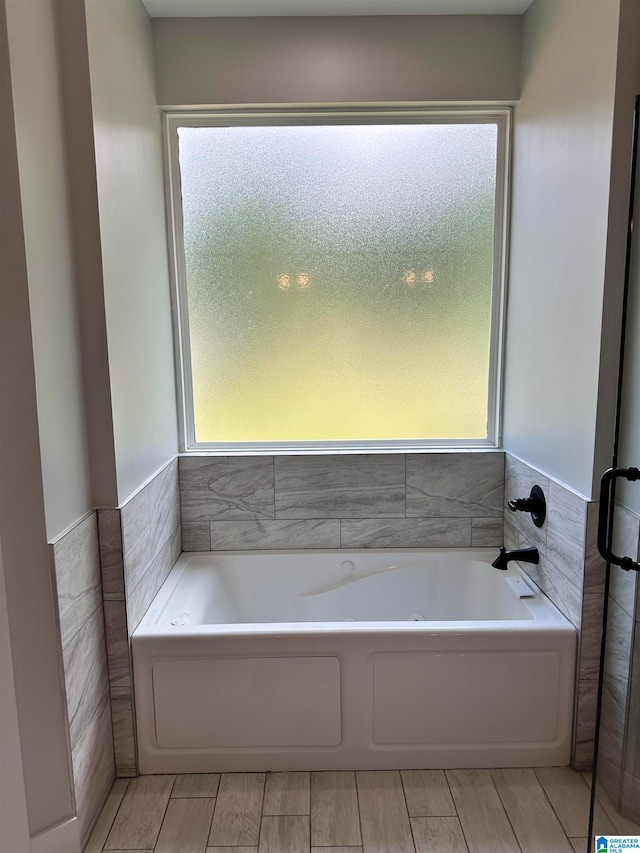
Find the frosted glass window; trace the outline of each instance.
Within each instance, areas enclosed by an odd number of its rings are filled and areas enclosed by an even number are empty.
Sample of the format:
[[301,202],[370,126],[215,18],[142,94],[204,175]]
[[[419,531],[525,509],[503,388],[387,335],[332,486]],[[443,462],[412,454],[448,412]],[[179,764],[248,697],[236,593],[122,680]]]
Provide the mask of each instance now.
[[498,128],[494,121],[476,123],[201,127],[185,126],[177,128],[182,212],[188,340],[195,439],[198,443],[487,439],[493,292]]

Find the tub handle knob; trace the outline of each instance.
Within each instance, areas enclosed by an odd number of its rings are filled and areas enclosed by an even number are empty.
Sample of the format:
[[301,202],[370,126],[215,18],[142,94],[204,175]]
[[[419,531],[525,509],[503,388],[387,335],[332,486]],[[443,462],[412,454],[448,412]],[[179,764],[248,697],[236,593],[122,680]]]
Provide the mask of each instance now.
[[529,512],[535,525],[540,528],[544,523],[546,516],[546,502],[544,494],[540,486],[534,485],[528,498],[517,498],[508,501],[508,508],[513,512],[520,511]]

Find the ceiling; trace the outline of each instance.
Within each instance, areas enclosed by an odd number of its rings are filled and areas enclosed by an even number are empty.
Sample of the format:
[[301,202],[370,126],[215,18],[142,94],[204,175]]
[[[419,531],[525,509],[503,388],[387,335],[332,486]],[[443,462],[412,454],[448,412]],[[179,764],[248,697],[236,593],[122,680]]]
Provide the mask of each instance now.
[[142,0],[151,17],[208,17],[281,16],[351,16],[376,15],[481,14],[522,14],[531,4],[532,0]]

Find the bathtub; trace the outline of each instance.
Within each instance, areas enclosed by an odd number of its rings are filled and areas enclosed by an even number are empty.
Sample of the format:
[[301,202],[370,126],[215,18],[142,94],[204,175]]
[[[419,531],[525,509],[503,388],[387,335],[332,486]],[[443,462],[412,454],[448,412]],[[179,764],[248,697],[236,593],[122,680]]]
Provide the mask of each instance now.
[[563,765],[570,761],[577,631],[515,566],[503,573],[490,566],[496,550],[455,550],[228,552],[182,554],[132,637],[139,771],[144,774],[229,771],[489,767]]

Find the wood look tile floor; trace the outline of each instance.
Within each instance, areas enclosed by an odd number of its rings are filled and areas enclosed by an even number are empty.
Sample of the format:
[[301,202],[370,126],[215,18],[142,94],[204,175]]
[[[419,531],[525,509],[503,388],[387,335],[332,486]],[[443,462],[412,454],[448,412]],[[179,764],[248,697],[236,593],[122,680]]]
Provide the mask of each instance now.
[[[129,780],[117,780],[86,846],[85,853],[242,853],[497,853],[583,853],[586,848],[591,777],[565,768],[458,770],[256,773],[145,776]],[[619,817],[604,792],[600,793],[596,815],[598,834],[640,834],[640,828]]]

